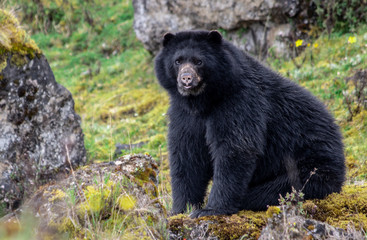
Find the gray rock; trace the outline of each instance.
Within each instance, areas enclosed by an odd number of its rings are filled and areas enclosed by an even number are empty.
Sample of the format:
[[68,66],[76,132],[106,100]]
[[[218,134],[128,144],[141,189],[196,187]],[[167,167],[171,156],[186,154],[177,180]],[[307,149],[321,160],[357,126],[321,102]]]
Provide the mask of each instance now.
[[50,67],[44,55],[38,54],[32,59],[22,56],[25,60],[21,65],[15,64],[17,56],[13,56],[9,54],[6,67],[0,73],[0,201],[6,211],[17,208],[24,197],[30,194],[40,185],[55,179],[70,170],[71,165],[75,167],[86,162],[86,151],[85,151],[80,117],[74,112],[74,103],[71,93],[65,88],[56,82]]
[[301,215],[289,214],[281,213],[268,220],[266,227],[262,231],[259,240],[280,240],[287,239],[298,240],[311,239],[320,240],[324,239],[337,240],[360,240],[365,239],[361,231],[357,231],[352,225],[346,230],[335,227],[327,223],[318,221],[313,219],[308,219]]
[[186,1],[180,0],[176,1],[162,0],[133,0],[133,4],[135,12],[134,19],[134,28],[137,38],[143,43],[145,48],[154,55],[158,52],[163,34],[167,32],[174,32],[193,29],[222,29],[226,31],[226,38],[231,40],[237,46],[256,55],[264,55],[269,47],[275,47],[275,53],[280,54],[287,55],[288,47],[284,43],[280,45],[279,40],[288,37],[296,31],[295,27],[290,24],[292,21],[297,23],[308,24],[313,16],[312,11],[312,2],[303,0],[228,0],[224,1],[220,0],[211,1],[207,0],[197,1]]

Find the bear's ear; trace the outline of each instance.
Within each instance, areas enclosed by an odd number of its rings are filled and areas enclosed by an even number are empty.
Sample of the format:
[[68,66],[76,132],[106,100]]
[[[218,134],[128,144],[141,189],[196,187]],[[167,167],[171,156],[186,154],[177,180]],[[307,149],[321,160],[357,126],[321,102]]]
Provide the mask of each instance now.
[[174,38],[175,38],[175,35],[169,32],[167,33],[165,33],[163,37],[163,41],[162,44],[163,42],[163,47],[165,47],[168,43],[170,41]]
[[208,40],[213,43],[220,44],[222,41],[222,36],[218,31],[214,30],[213,30],[209,32],[208,35]]

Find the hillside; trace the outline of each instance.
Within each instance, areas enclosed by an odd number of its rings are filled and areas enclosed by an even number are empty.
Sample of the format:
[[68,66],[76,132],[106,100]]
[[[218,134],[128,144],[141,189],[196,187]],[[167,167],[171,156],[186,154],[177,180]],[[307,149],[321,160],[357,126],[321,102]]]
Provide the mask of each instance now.
[[[133,30],[133,10],[130,0],[106,1],[98,0],[92,3],[76,1],[63,5],[62,1],[42,1],[47,13],[52,13],[59,18],[47,25],[47,15],[42,15],[35,21],[31,17],[37,10],[37,5],[20,0],[11,0],[0,6],[8,10],[17,9],[14,14],[21,20],[25,29],[31,33],[32,38],[47,58],[54,73],[57,82],[66,87],[72,94],[75,101],[75,110],[81,116],[88,163],[114,161],[115,144],[119,143],[132,146],[142,142],[141,146],[123,150],[121,154],[148,153],[159,163],[160,174],[159,197],[165,207],[169,210],[171,204],[166,145],[168,96],[158,84],[154,74],[154,57],[149,54],[137,39]],[[263,63],[308,89],[324,102],[341,127],[344,138],[345,150],[348,168],[347,185],[365,182],[367,175],[367,25],[361,25],[355,31],[346,33],[334,32],[329,37],[325,30],[316,41],[300,43],[305,49],[297,58],[290,60],[270,57]],[[102,232],[111,230],[102,228],[97,230]],[[15,8],[19,4],[23,9]]]

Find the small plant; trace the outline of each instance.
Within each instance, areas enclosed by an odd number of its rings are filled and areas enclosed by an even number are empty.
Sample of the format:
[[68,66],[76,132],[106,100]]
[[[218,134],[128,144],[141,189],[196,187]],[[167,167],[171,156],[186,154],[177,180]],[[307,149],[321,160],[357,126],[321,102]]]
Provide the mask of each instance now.
[[331,1],[314,0],[315,5],[316,4],[317,8],[316,12],[318,16],[318,24],[325,28],[328,32],[330,34],[333,30],[339,32],[344,33],[352,31],[356,29],[358,25],[367,23],[366,13],[367,7],[367,0],[329,0]]
[[293,215],[303,215],[305,214],[303,209],[304,195],[303,191],[305,187],[308,183],[311,177],[316,173],[317,169],[316,167],[314,170],[310,172],[310,176],[309,177],[306,181],[303,186],[300,190],[296,190],[292,185],[292,191],[291,193],[287,193],[285,197],[284,197],[280,195],[280,197],[279,202],[283,211],[290,213]]
[[301,192],[303,191],[298,191],[293,187],[292,186],[292,191],[291,193],[287,193],[285,197],[284,197],[280,195],[279,203],[285,211],[289,210],[293,210],[295,214],[303,214],[303,210],[302,208],[304,197],[304,193]]
[[353,117],[360,113],[363,109],[367,109],[367,70],[359,70],[351,77],[347,77],[346,80],[348,86],[347,90],[343,91],[344,101],[344,102],[347,106],[347,107],[349,114],[347,121],[352,121]]

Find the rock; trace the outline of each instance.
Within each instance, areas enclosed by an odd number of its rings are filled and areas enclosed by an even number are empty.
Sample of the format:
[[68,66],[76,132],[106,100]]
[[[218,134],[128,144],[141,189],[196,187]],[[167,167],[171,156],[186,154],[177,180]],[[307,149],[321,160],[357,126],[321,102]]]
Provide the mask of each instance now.
[[329,239],[338,240],[336,239],[345,240],[349,239],[352,240],[361,240],[365,239],[363,236],[361,231],[357,231],[352,227],[347,230],[340,229],[332,226],[326,223],[311,219],[308,219],[302,216],[296,216],[294,215],[285,217],[282,213],[281,215],[276,216],[269,220],[265,228],[262,230],[261,235],[258,239],[261,240],[284,240],[286,235],[289,239],[298,240],[311,239],[320,240],[325,239]]
[[365,239],[364,234],[367,228],[367,184],[363,182],[358,184],[346,185],[341,193],[334,193],[329,195],[324,199],[318,199],[302,201],[301,193],[294,190],[283,199],[280,206],[270,206],[266,211],[251,212],[253,211],[242,211],[236,214],[229,216],[208,216],[195,219],[191,219],[186,215],[182,214],[170,217],[168,220],[168,227],[170,239],[252,239],[272,240],[293,239],[313,239],[354,240]]
[[74,103],[71,93],[65,88],[56,82],[51,69],[46,59],[38,48],[20,27],[15,18],[7,12],[0,10],[0,26],[7,29],[0,40],[0,135],[0,209],[4,213],[17,208],[24,198],[36,190],[38,186],[56,179],[69,171],[71,167],[82,165],[86,162],[86,154],[81,126],[81,120],[74,110]]
[[107,239],[144,239],[147,235],[151,238],[161,239],[165,232],[159,229],[159,223],[164,223],[166,216],[165,209],[158,199],[158,167],[150,155],[137,154],[139,155],[128,155],[121,157],[115,161],[106,163],[97,163],[82,167],[66,178],[52,185],[45,186],[33,194],[16,216],[10,214],[2,219],[1,223],[5,225],[16,222],[20,214],[27,209],[37,218],[32,221],[37,222],[36,230],[39,237],[57,239],[63,234],[67,233],[69,238],[92,239],[92,234],[105,232],[110,234],[116,234],[115,238],[112,236]]
[[[296,25],[307,25],[314,20],[314,12],[315,8],[312,1],[300,0],[232,0],[222,1],[218,0],[212,1],[206,0],[194,2],[188,1],[152,0],[151,1],[139,0],[133,0],[133,4],[135,12],[134,17],[134,29],[137,37],[148,51],[154,54],[158,52],[163,34],[167,32],[174,32],[192,29],[223,29],[226,33],[226,38],[232,40],[234,44],[242,49],[257,55],[262,54],[270,47],[276,47],[275,53],[287,54],[288,45],[276,43],[282,38],[284,42],[292,34],[301,34]],[[293,26],[290,22],[294,22]]]
[[113,156],[116,158],[122,154],[124,150],[130,150],[135,148],[139,148],[145,144],[148,143],[143,141],[141,142],[129,144],[116,143],[115,145],[115,149],[116,148]]
[[238,213],[228,216],[208,216],[195,219],[190,219],[187,215],[181,214],[168,218],[168,227],[170,239],[208,239],[212,240],[221,239],[257,239],[260,235],[261,229],[266,225],[267,219],[265,212],[242,211]]

